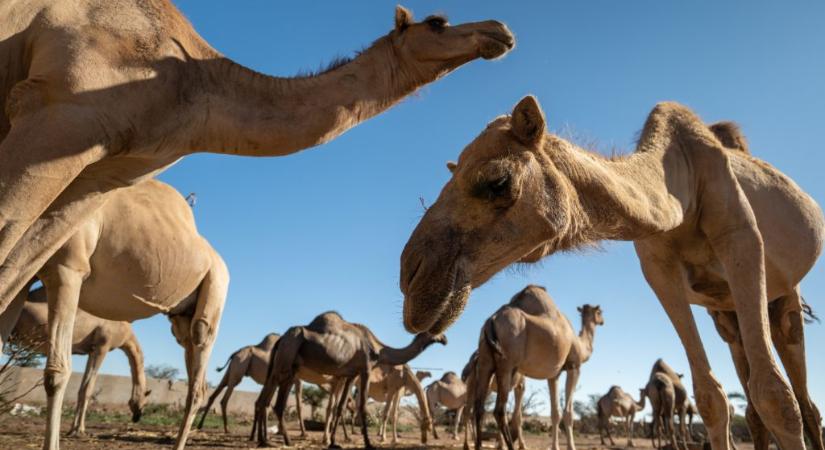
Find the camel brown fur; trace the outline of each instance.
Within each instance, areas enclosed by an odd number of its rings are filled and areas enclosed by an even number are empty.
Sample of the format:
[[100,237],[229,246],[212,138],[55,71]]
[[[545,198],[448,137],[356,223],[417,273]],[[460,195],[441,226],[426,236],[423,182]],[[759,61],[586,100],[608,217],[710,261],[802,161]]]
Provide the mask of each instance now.
[[[706,124],[685,106],[668,102],[658,104],[649,115],[634,153],[609,159],[582,149],[546,131],[545,116],[534,96],[523,98],[509,115],[496,118],[462,153],[457,163],[448,164],[454,175],[424,215],[402,254],[400,283],[404,296],[404,323],[409,331],[441,332],[459,316],[472,290],[513,262],[533,262],[559,251],[579,248],[605,240],[633,240],[645,277],[668,315],[686,351],[692,375],[696,405],[708,430],[709,439],[714,449],[727,449],[729,419],[726,394],[713,374],[689,305],[701,305],[711,311],[729,344],[753,411],[784,450],[804,450],[803,429],[817,450],[822,450],[821,418],[808,393],[804,345],[803,304],[798,285],[819,256],[825,236],[821,208],[789,178],[766,163],[741,150],[726,147]],[[789,377],[789,386],[772,355],[771,338]]]
[[679,425],[676,429],[676,437],[686,443],[690,440],[686,422],[687,407],[690,403],[687,390],[682,382],[683,374],[679,374],[660,358],[654,364],[651,370],[650,380],[655,373],[661,373],[668,377],[673,386],[674,394],[674,414],[679,420]]
[[[275,333],[270,333],[258,344],[243,347],[232,354],[224,366],[217,369],[219,372],[226,368],[226,373],[207,401],[197,428],[202,429],[206,417],[212,405],[219,395],[226,389],[220,403],[223,423],[225,433],[229,434],[227,412],[228,404],[235,387],[247,376],[251,377],[256,383],[263,385],[265,381],[270,352],[280,336]],[[295,382],[296,408],[298,412],[299,424],[302,437],[306,434],[301,414],[302,401],[301,397],[302,387],[300,381]]]
[[425,445],[427,441],[427,433],[432,423],[432,417],[424,390],[420,382],[423,376],[430,374],[426,372],[414,372],[407,364],[401,365],[376,365],[371,369],[368,397],[374,400],[385,403],[378,434],[382,442],[386,440],[386,430],[388,421],[392,416],[392,444],[397,443],[397,427],[399,403],[407,391],[415,395],[419,404],[420,414],[421,440]]
[[[581,332],[576,335],[570,322],[558,309],[544,288],[530,285],[517,294],[485,322],[479,340],[478,360],[476,364],[474,419],[476,430],[481,430],[484,411],[483,403],[487,396],[490,378],[495,374],[498,389],[494,413],[498,428],[509,450],[513,450],[513,441],[506,417],[506,404],[516,371],[527,378],[547,380],[550,395],[551,417],[551,449],[558,449],[559,404],[557,382],[562,372],[566,372],[564,419],[568,450],[574,450],[573,432],[573,392],[579,376],[581,365],[589,360],[592,353],[596,326],[604,324],[600,306],[585,305],[578,308],[582,318]],[[476,432],[476,449],[481,449],[481,435]]]
[[257,73],[226,58],[202,39],[169,0],[7,0],[0,8],[0,146],[0,313],[44,263],[105,200],[106,193],[156,175],[182,157],[197,152],[253,156],[283,156],[330,141],[352,127],[388,109],[418,89],[472,60],[497,58],[514,47],[514,38],[506,26],[495,20],[451,26],[444,17],[432,16],[418,23],[404,7],[396,8],[394,28],[352,59],[310,76],[272,77]]
[[625,421],[625,428],[629,447],[634,447],[633,438],[633,426],[635,414],[641,412],[645,407],[645,390],[640,388],[640,400],[637,402],[628,394],[623,391],[620,386],[612,386],[607,393],[597,401],[597,413],[599,433],[602,445],[605,445],[603,433],[605,430],[611,446],[616,446],[610,433],[610,421],[611,417],[619,417]]
[[654,448],[661,448],[664,446],[662,442],[663,436],[667,439],[672,449],[678,449],[675,435],[674,418],[676,398],[676,394],[672,380],[665,374],[661,372],[653,372],[645,388],[645,393],[650,400],[653,420],[652,425],[651,443]]
[[[150,393],[146,388],[146,379],[144,371],[144,355],[130,323],[122,321],[113,321],[99,318],[78,309],[71,337],[71,353],[78,355],[89,355],[77,396],[76,410],[69,435],[85,436],[85,418],[90,399],[93,397],[98,371],[109,351],[116,349],[122,350],[128,359],[132,380],[132,391],[128,404],[132,414],[132,422],[139,421]],[[25,302],[12,334],[12,339],[24,342],[36,343],[37,347],[32,349],[48,355],[48,308],[45,289],[41,287],[29,293],[29,301]]]
[[[430,411],[434,419],[436,409],[439,405],[443,406],[448,410],[456,411],[452,436],[454,440],[458,440],[458,431],[466,401],[467,393],[465,382],[454,372],[450,371],[443,374],[441,378],[428,385],[426,389],[426,396]],[[432,430],[434,438],[439,439],[437,432],[436,426],[434,421]]]
[[[44,450],[59,449],[59,425],[64,393],[71,371],[72,332],[79,307],[94,316],[117,321],[133,321],[162,313],[169,317],[176,340],[185,350],[188,390],[176,446],[177,450],[184,447],[193,420],[206,391],[205,370],[216,337],[228,287],[229,273],[221,257],[197,231],[191,209],[182,196],[170,186],[155,180],[148,180],[131,187],[113,191],[107,200],[46,263],[36,275],[42,280],[48,299],[49,310],[47,363],[44,372],[44,383],[47,396],[47,428]],[[17,303],[2,314],[7,317],[19,309]],[[25,296],[17,294],[15,303]],[[5,317],[3,323],[11,322],[11,318]]]
[[279,340],[272,352],[266,381],[256,403],[255,422],[259,446],[267,446],[266,425],[266,410],[277,389],[278,395],[273,409],[278,419],[279,430],[283,437],[285,445],[289,446],[291,442],[284,423],[284,414],[289,387],[306,370],[344,380],[343,389],[338,400],[330,434],[330,445],[335,446],[335,434],[350,387],[355,378],[359,379],[359,393],[358,406],[365,448],[371,448],[366,419],[366,405],[370,382],[370,373],[377,364],[394,366],[406,364],[434,342],[446,344],[446,338],[425,333],[418,334],[409,346],[398,349],[389,347],[378,340],[364,325],[347,322],[337,312],[327,312],[318,316],[306,326],[291,327]]

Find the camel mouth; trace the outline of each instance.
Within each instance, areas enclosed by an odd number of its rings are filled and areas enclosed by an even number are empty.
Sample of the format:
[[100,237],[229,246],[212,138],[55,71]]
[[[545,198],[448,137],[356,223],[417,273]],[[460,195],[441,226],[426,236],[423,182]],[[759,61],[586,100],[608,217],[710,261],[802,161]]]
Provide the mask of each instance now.
[[472,289],[470,285],[468,284],[461,287],[459,290],[451,292],[445,301],[439,316],[437,316],[435,321],[427,331],[431,334],[441,334],[453,324],[460,316],[464,311]]
[[495,32],[483,31],[479,33],[486,38],[482,43],[480,47],[480,53],[481,57],[487,60],[494,59],[504,56],[515,47],[515,38],[511,33],[503,32]]
[[432,335],[440,335],[456,321],[463,311],[473,288],[458,264],[454,263],[444,284],[448,287],[439,293],[423,293],[410,289],[405,296],[404,317],[404,325],[407,330],[415,333],[426,332]]

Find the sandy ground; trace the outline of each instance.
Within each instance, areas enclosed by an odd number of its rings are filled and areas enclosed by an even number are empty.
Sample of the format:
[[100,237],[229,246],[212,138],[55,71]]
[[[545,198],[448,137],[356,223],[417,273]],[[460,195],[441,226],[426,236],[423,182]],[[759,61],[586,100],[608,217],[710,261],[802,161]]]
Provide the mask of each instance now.
[[[61,445],[62,450],[95,450],[146,449],[171,448],[177,428],[160,426],[89,423],[87,427],[87,436],[80,438],[63,438]],[[33,417],[22,418],[7,416],[0,418],[0,450],[37,449],[41,447],[45,422],[43,418]],[[230,436],[216,430],[195,431],[190,436],[188,449],[194,450],[247,449],[258,448],[247,441],[249,425],[235,425]],[[375,437],[372,444],[379,448],[420,449],[424,448],[439,449],[461,449],[461,442],[445,439],[448,433],[441,433],[441,440],[432,440],[425,446],[420,444],[419,432],[408,432],[401,435],[399,444],[382,443]],[[290,429],[290,434],[293,438],[293,448],[321,448],[321,433],[309,432],[309,439],[299,439],[297,430]],[[606,449],[599,444],[598,436],[580,436],[575,440],[578,450]],[[527,444],[529,449],[546,449],[549,445],[549,437],[526,434]],[[350,443],[340,442],[344,448],[361,448],[362,442],[360,435]],[[649,439],[636,439],[636,449],[651,449]],[[281,437],[273,437],[270,442],[274,448],[283,448]],[[737,450],[752,450],[752,445],[740,444]],[[484,442],[484,448],[495,448],[494,441]],[[617,439],[617,443],[623,443],[625,439]],[[561,448],[566,448],[562,437]],[[67,424],[63,424],[65,433]]]

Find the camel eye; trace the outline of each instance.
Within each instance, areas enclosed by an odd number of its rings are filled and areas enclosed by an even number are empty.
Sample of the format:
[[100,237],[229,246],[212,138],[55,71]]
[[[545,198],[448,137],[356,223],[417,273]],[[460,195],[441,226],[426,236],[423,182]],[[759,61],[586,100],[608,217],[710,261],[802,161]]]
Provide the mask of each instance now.
[[476,188],[475,196],[488,200],[495,200],[504,196],[510,192],[510,186],[511,180],[509,174],[491,180],[480,183]]
[[433,30],[436,31],[442,31],[447,25],[447,19],[443,17],[437,16],[427,18],[424,22]]

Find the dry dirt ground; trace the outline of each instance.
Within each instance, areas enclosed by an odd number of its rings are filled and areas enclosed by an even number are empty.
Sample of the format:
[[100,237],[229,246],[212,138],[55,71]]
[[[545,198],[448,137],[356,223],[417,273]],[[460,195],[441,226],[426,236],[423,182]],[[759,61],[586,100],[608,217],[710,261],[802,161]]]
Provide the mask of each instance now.
[[[87,423],[87,437],[77,438],[63,438],[61,445],[62,450],[119,450],[171,448],[177,428],[171,426],[92,423]],[[0,418],[0,450],[37,449],[41,447],[45,420],[40,417],[17,417],[5,416]],[[247,441],[249,425],[237,424],[232,427],[232,434],[226,435],[215,429],[196,431],[190,435],[188,450],[248,449],[257,447]],[[379,448],[422,449],[461,449],[461,442],[445,439],[446,432],[441,434],[441,440],[436,441],[431,439],[427,446],[420,445],[418,431],[403,433],[398,445],[382,444],[375,437],[372,444]],[[298,429],[290,429],[290,433],[294,438],[292,448],[307,449],[321,448],[321,433],[309,432],[309,439],[297,439]],[[599,444],[598,436],[580,436],[575,440],[578,450],[607,449]],[[546,449],[549,445],[549,437],[526,434],[527,444],[529,449]],[[362,442],[360,435],[351,443],[340,442],[344,448],[361,448]],[[646,439],[636,439],[636,449],[650,449],[650,441]],[[274,448],[284,448],[279,437],[272,437],[271,442]],[[753,450],[752,446],[748,444],[738,444],[738,450]],[[484,448],[495,448],[494,441],[484,442]],[[64,419],[64,434],[68,425]],[[623,439],[617,439],[617,444],[624,443]],[[565,448],[563,437],[560,448]]]

